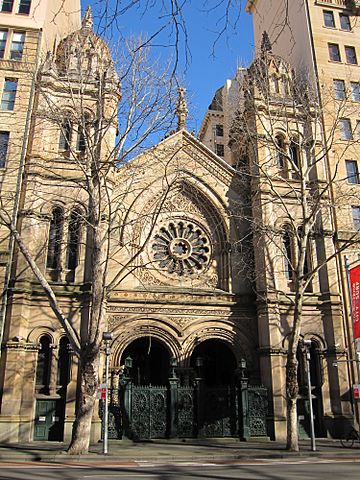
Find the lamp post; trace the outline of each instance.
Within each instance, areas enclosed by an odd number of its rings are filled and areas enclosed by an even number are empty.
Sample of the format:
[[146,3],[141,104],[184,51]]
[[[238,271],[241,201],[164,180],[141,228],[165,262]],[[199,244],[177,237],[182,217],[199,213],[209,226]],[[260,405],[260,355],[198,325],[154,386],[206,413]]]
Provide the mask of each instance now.
[[104,416],[103,425],[103,454],[108,454],[108,406],[109,384],[108,386],[109,380],[109,366],[110,346],[110,342],[112,338],[112,332],[103,332],[102,338],[105,344],[105,356],[106,354],[105,363],[105,384],[106,388],[105,395]]
[[314,423],[314,419],[312,399],[311,385],[310,366],[310,356],[311,340],[307,340],[303,339],[302,344],[305,350],[306,356],[307,383],[308,389],[308,397],[310,413],[310,418],[311,440],[311,451],[316,451],[315,438]]

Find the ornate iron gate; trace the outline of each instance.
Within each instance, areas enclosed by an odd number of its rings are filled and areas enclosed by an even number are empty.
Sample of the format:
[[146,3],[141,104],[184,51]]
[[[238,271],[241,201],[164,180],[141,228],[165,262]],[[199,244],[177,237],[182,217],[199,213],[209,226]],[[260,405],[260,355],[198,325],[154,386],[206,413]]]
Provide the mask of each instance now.
[[164,386],[132,386],[132,391],[130,409],[129,414],[131,433],[132,438],[138,440],[142,439],[161,438],[166,438],[167,434],[168,420],[168,389]]
[[[266,421],[267,417],[267,388],[259,386],[250,386],[243,382],[240,387],[214,387],[210,388],[203,385],[201,381],[194,386],[179,386],[178,381],[171,381],[169,386],[140,386],[132,385],[130,379],[118,389],[112,388],[110,394],[109,417],[109,438],[122,438],[124,435],[135,440],[144,440],[154,438],[161,438],[180,437],[184,438],[203,437],[226,437],[237,436],[244,438],[267,435]],[[99,416],[103,416],[101,407]]]

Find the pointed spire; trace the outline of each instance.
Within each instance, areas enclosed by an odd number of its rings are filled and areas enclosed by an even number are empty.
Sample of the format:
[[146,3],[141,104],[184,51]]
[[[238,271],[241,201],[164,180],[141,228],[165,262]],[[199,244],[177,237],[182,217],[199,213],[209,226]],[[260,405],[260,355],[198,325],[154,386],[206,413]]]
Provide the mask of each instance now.
[[261,53],[263,54],[267,52],[271,52],[272,50],[272,45],[268,34],[267,31],[264,31],[262,37],[261,49]]
[[177,91],[178,91],[178,100],[176,108],[176,114],[178,118],[178,122],[177,131],[179,131],[182,129],[186,128],[186,121],[188,114],[188,110],[186,101],[185,97],[186,89],[182,87],[179,87]]
[[88,7],[82,21],[82,29],[85,30],[92,30],[93,28],[93,22],[92,11],[90,6],[88,6]]

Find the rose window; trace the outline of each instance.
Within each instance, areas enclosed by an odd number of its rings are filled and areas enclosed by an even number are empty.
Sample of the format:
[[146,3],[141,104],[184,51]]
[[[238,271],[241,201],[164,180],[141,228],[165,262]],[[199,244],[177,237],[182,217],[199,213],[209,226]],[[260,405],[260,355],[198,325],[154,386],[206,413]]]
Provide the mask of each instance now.
[[165,270],[170,274],[176,274],[180,276],[189,275],[193,275],[200,272],[206,267],[209,262],[210,254],[210,244],[207,236],[202,229],[191,223],[180,222],[176,223],[170,223],[166,226],[161,227],[158,233],[155,235],[152,246],[154,254],[154,259],[161,269]]

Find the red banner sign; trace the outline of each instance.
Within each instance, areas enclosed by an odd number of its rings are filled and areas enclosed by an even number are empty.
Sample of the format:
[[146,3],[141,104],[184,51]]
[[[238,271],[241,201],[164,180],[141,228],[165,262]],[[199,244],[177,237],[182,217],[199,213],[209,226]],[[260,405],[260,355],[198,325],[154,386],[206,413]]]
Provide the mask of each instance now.
[[360,338],[360,265],[350,269],[350,282],[352,302],[353,327],[354,335],[354,340],[355,340]]

